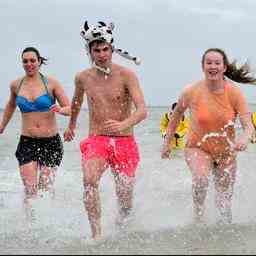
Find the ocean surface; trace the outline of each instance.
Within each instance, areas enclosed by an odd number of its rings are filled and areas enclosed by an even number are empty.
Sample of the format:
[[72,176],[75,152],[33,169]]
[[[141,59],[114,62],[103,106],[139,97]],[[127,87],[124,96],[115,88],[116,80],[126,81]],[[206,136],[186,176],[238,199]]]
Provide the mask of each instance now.
[[[80,112],[75,141],[63,144],[65,152],[63,162],[58,170],[55,184],[56,196],[54,201],[45,195],[35,203],[35,219],[32,223],[26,220],[22,203],[23,197],[23,186],[19,175],[17,162],[14,155],[20,134],[20,112],[15,113],[4,134],[0,136],[0,254],[256,254],[256,144],[250,144],[248,149],[238,155],[238,166],[237,179],[234,190],[233,207],[233,223],[229,225],[219,225],[218,213],[214,206],[214,193],[212,181],[210,185],[206,203],[206,214],[204,223],[200,225],[194,222],[192,213],[191,176],[184,160],[183,152],[175,152],[171,160],[161,160],[160,153],[162,142],[159,132],[159,124],[162,113],[167,111],[167,107],[150,107],[149,112],[149,117],[135,128],[135,132],[141,155],[141,161],[137,171],[136,184],[134,195],[134,209],[128,226],[119,229],[115,225],[115,219],[117,212],[113,178],[109,169],[103,176],[100,186],[100,192],[102,207],[102,221],[103,239],[96,241],[91,241],[89,225],[82,201],[83,192],[79,145],[80,140],[87,135],[88,119],[88,114],[86,110]],[[59,131],[62,136],[68,121],[66,117],[58,116]],[[255,106],[251,107],[256,110]]]

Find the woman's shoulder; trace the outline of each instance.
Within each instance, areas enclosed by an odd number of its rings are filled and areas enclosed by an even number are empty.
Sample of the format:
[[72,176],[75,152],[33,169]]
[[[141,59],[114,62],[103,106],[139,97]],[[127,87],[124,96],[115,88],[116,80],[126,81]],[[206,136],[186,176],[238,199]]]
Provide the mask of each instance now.
[[231,81],[226,81],[225,87],[226,87],[228,93],[232,95],[237,95],[242,94],[240,87],[235,83]]
[[184,95],[190,98],[194,96],[193,95],[197,94],[196,93],[201,91],[203,87],[202,86],[202,81],[195,81],[197,82],[190,83],[185,85],[184,89],[183,90],[183,95]]
[[59,80],[54,77],[55,76],[49,75],[44,75],[43,78],[45,82],[48,87],[53,89],[55,88],[62,87],[62,85]]
[[24,78],[25,77],[18,77],[20,78],[16,78],[16,79],[11,81],[10,84],[10,89],[16,91],[18,87],[19,87],[21,83]]
[[58,83],[58,81],[54,76],[50,75],[44,75],[42,76],[44,80],[48,82],[49,84],[51,83],[55,84],[53,83]]
[[195,90],[196,90],[202,87],[202,81],[197,81],[189,83],[188,83],[184,86],[184,90],[190,90],[188,91]]
[[235,89],[240,87],[234,82],[230,80],[226,80],[225,82],[225,86],[230,89]]
[[239,106],[243,106],[246,101],[245,97],[240,87],[236,84],[230,81],[227,81],[225,85],[226,93],[228,97],[231,104],[236,107],[239,105]]

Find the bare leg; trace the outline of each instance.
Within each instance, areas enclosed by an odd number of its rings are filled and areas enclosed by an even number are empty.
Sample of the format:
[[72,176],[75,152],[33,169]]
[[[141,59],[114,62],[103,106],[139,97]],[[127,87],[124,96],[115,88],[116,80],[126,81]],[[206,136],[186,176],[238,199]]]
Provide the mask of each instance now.
[[228,166],[222,165],[221,165],[215,170],[214,175],[214,181],[216,193],[215,200],[216,206],[218,209],[220,213],[223,223],[231,223],[232,221],[232,203],[233,189],[235,181],[236,171],[236,160],[233,160]]
[[119,217],[118,224],[123,224],[123,222],[129,215],[131,211],[133,204],[133,194],[135,179],[134,177],[130,177],[119,173],[114,173],[115,179],[116,188],[116,192],[118,203]]
[[84,193],[84,205],[87,212],[90,225],[91,226],[92,236],[95,240],[101,236],[101,209],[99,191],[99,185],[100,179],[107,167],[106,161],[103,159],[92,159],[82,163],[83,171]]
[[24,198],[24,204],[26,211],[27,216],[29,219],[34,216],[30,216],[32,212],[31,211],[32,202],[37,196],[38,189],[37,180],[38,167],[37,162],[34,162],[34,161],[27,164],[20,166],[20,173],[24,186],[25,197]]
[[57,169],[56,167],[51,167],[41,166],[40,171],[38,188],[44,192],[49,192],[52,198],[54,198],[55,194],[54,188],[54,184],[56,175]]
[[212,166],[212,160],[208,154],[201,150],[197,148],[186,148],[185,151],[185,158],[188,165],[191,171],[192,177],[192,194],[193,198],[194,212],[196,220],[201,220],[204,214],[205,206],[205,200],[207,195],[208,185],[208,179]]

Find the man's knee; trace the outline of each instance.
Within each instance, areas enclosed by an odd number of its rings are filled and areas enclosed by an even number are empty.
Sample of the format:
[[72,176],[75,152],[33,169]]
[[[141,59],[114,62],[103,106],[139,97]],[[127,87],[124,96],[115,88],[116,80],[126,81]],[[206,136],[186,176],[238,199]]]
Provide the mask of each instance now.
[[36,184],[28,184],[28,182],[25,186],[25,192],[26,198],[32,198],[36,196],[37,194],[38,188]]
[[105,163],[105,161],[96,159],[98,160],[89,160],[83,163],[83,179],[84,187],[91,186],[93,187],[97,186],[101,177],[103,172],[107,169],[107,163]]
[[134,185],[135,181],[135,177],[131,177],[127,175],[120,173],[115,173],[114,175],[115,181],[117,185],[123,188],[132,189]]
[[91,190],[89,189],[97,188],[99,184],[99,177],[95,174],[93,174],[85,173],[83,179],[83,183],[85,191],[86,190]]

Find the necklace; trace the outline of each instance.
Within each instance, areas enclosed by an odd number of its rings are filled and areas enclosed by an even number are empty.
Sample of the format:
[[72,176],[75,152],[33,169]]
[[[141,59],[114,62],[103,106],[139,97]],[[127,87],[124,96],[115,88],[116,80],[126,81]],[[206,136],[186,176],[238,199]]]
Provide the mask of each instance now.
[[99,66],[95,64],[95,61],[93,64],[93,68],[94,67],[98,70],[104,73],[105,75],[105,81],[111,73],[111,69],[109,67],[105,68]]

